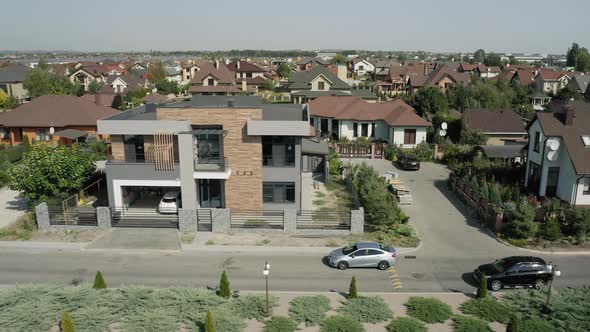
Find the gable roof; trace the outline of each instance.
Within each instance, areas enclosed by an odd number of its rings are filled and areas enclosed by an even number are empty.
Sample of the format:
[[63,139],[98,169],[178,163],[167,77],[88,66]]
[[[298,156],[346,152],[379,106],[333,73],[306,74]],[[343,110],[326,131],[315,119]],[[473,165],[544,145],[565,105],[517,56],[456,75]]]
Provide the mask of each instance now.
[[571,82],[576,85],[577,89],[578,89],[583,93],[585,93],[588,89],[589,84],[590,86],[590,75],[577,75],[572,78]]
[[498,109],[467,109],[463,112],[462,121],[462,125],[467,128],[479,130],[484,133],[511,133],[526,134],[525,127],[522,117],[512,110]]
[[119,111],[113,108],[96,105],[95,103],[84,98],[68,95],[46,95],[33,99],[30,103],[23,104],[11,111],[0,114],[0,125],[7,127],[60,127],[80,125],[81,126],[96,126],[96,121],[119,113]]
[[317,65],[317,64],[321,65],[325,65],[329,64],[329,62],[321,58],[317,57],[306,57],[296,62],[296,65],[304,65],[310,63],[313,65]]
[[[233,61],[226,65],[227,69],[233,72],[266,72],[266,70],[262,68],[255,64],[246,61],[238,60],[237,61]],[[238,61],[240,66],[238,69],[237,65]]]
[[434,86],[445,77],[448,76],[456,82],[457,84],[470,82],[471,77],[466,73],[459,73],[451,69],[445,65],[441,65],[428,75],[426,81],[424,82],[424,86]]
[[220,82],[217,83],[226,84],[232,84],[235,82],[234,78],[234,74],[223,64],[219,62],[219,68],[215,68],[215,65],[210,63],[203,63],[200,70],[197,72],[191,81],[191,84],[202,84],[204,79],[209,76],[212,76]]
[[556,71],[548,69],[543,69],[543,68],[539,70],[538,77],[542,80],[546,81],[557,80],[564,76],[568,76],[569,78],[573,77],[574,73],[572,72],[564,72]]
[[330,90],[350,90],[351,88],[348,84],[339,78],[329,70],[324,67],[320,66],[316,66],[309,71],[304,71],[291,73],[289,80],[289,88],[292,90],[307,90],[311,89],[310,83],[317,77],[321,75],[331,82],[331,86]]
[[370,103],[365,101],[358,97],[350,96],[323,96],[310,101],[308,104],[310,115],[343,120],[374,121],[382,120],[391,126],[404,126],[421,127],[430,126],[429,122],[417,115],[414,109],[400,99],[395,99],[385,103]]
[[535,72],[531,70],[525,69],[520,69],[516,70],[512,78],[513,81],[517,76],[521,84],[528,85],[534,85]]
[[0,82],[5,83],[16,83],[24,81],[28,72],[31,69],[22,65],[14,64],[16,65],[11,65],[1,68],[0,69]]
[[[590,135],[590,104],[582,101],[570,101],[564,104],[555,105],[553,112],[537,112],[531,123],[532,124],[537,119],[546,137],[547,136],[561,137],[577,174],[590,174],[590,148],[584,146],[581,136]],[[567,108],[571,108],[576,112],[572,126],[566,126],[563,119]]]

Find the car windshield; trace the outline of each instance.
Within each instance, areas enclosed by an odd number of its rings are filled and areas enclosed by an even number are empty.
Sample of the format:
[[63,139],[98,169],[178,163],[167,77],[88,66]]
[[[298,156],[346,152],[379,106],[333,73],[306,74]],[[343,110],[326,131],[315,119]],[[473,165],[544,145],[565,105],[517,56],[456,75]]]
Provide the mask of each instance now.
[[417,159],[415,156],[411,155],[407,155],[406,158],[408,161],[416,161]]
[[385,245],[379,244],[379,248],[384,251],[391,252],[393,251],[391,247],[390,249],[390,247]]
[[176,202],[176,199],[174,198],[163,198],[162,201],[166,203],[172,203]]
[[342,250],[343,254],[347,255],[357,250],[357,249],[356,245],[351,245],[344,247]]
[[492,264],[496,270],[500,273],[501,273],[507,270],[511,265],[510,261],[509,261],[505,259],[501,259],[496,261]]

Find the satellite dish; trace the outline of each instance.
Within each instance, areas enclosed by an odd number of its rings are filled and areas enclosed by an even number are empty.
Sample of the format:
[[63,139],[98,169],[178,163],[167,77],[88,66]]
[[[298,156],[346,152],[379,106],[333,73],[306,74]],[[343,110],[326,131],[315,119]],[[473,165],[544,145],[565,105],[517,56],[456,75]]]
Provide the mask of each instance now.
[[441,123],[441,128],[444,130],[448,129],[446,128],[448,127],[446,122],[442,122],[444,123]]
[[557,151],[559,148],[560,144],[559,140],[555,139],[549,139],[546,144],[548,148],[552,151]]
[[547,159],[551,161],[556,161],[558,158],[558,151],[549,151],[547,154]]
[[446,130],[442,129],[439,131],[439,136],[443,137],[446,136]]

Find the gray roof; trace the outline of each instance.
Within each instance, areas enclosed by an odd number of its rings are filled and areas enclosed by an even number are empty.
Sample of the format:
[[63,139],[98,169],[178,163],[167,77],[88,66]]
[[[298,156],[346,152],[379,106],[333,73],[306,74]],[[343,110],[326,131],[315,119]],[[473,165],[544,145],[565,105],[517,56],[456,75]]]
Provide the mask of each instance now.
[[306,106],[295,104],[262,104],[263,120],[270,121],[305,121],[308,119],[304,119],[304,107]]
[[153,105],[142,105],[137,107],[120,113],[103,120],[157,120],[155,109]]
[[377,98],[376,94],[372,91],[368,89],[353,89],[352,88],[351,93],[353,96],[361,97],[363,99],[377,99]]
[[[236,96],[229,96],[199,95],[193,95],[190,100],[190,104],[186,107],[201,108],[228,108],[229,104],[233,102],[233,108],[262,108],[262,99],[258,96],[244,96],[240,95]],[[179,107],[176,105],[169,105],[172,107]]]
[[167,77],[168,76],[170,76],[179,75],[180,73],[179,71],[173,68],[167,67],[165,69]]
[[491,159],[500,158],[512,158],[522,156],[522,151],[525,145],[526,144],[511,144],[507,145],[502,145],[498,146],[488,145],[478,146],[477,149],[481,149],[484,153],[486,157]]
[[59,136],[64,138],[73,139],[73,140],[78,138],[87,136],[88,134],[87,132],[79,130],[73,129],[66,129],[61,131],[55,132],[55,134],[53,135]]
[[306,64],[311,62],[313,65],[320,64],[322,65],[329,64],[329,62],[319,57],[306,57],[296,62],[297,65],[301,65]]
[[329,153],[329,149],[328,145],[326,141],[321,141],[316,138],[311,138],[309,139],[305,138],[303,139],[302,140],[302,147],[301,149],[303,154],[313,154],[326,155]]
[[353,95],[349,92],[351,91],[335,90],[314,91],[306,90],[302,90],[304,91],[300,91],[292,93],[292,96],[303,96],[309,98],[315,98],[323,96],[349,96]]
[[577,75],[571,80],[575,83],[582,93],[585,93],[588,89],[588,87],[590,83],[590,75]]
[[30,68],[22,65],[11,65],[4,68],[0,68],[0,82],[5,83],[12,83],[23,82]]
[[330,90],[350,90],[350,85],[349,85],[327,69],[321,66],[317,66],[309,71],[296,72],[291,74],[289,78],[289,88],[292,90],[311,90],[311,81],[320,75],[324,76],[328,80],[331,82]]

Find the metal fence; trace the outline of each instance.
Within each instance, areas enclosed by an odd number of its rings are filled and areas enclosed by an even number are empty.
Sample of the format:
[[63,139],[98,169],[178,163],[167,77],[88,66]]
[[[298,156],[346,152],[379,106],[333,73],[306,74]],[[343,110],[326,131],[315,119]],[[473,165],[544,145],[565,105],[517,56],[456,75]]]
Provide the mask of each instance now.
[[64,225],[87,226],[96,226],[98,225],[96,208],[89,206],[82,207],[68,209],[64,209],[60,207],[49,207],[48,211],[49,213],[49,219],[50,225]]
[[231,210],[230,215],[230,228],[255,229],[284,229],[284,211],[280,210]]
[[317,229],[338,230],[350,230],[351,226],[351,214],[350,210],[336,211],[305,210],[304,210],[297,211],[296,221],[297,229],[312,229],[319,230]]
[[161,214],[156,209],[140,208],[111,207],[111,221],[113,227],[140,227],[163,228],[178,228],[178,214]]
[[197,230],[200,232],[204,231],[207,232],[211,232],[212,230],[212,210],[210,209],[198,209],[197,212]]

